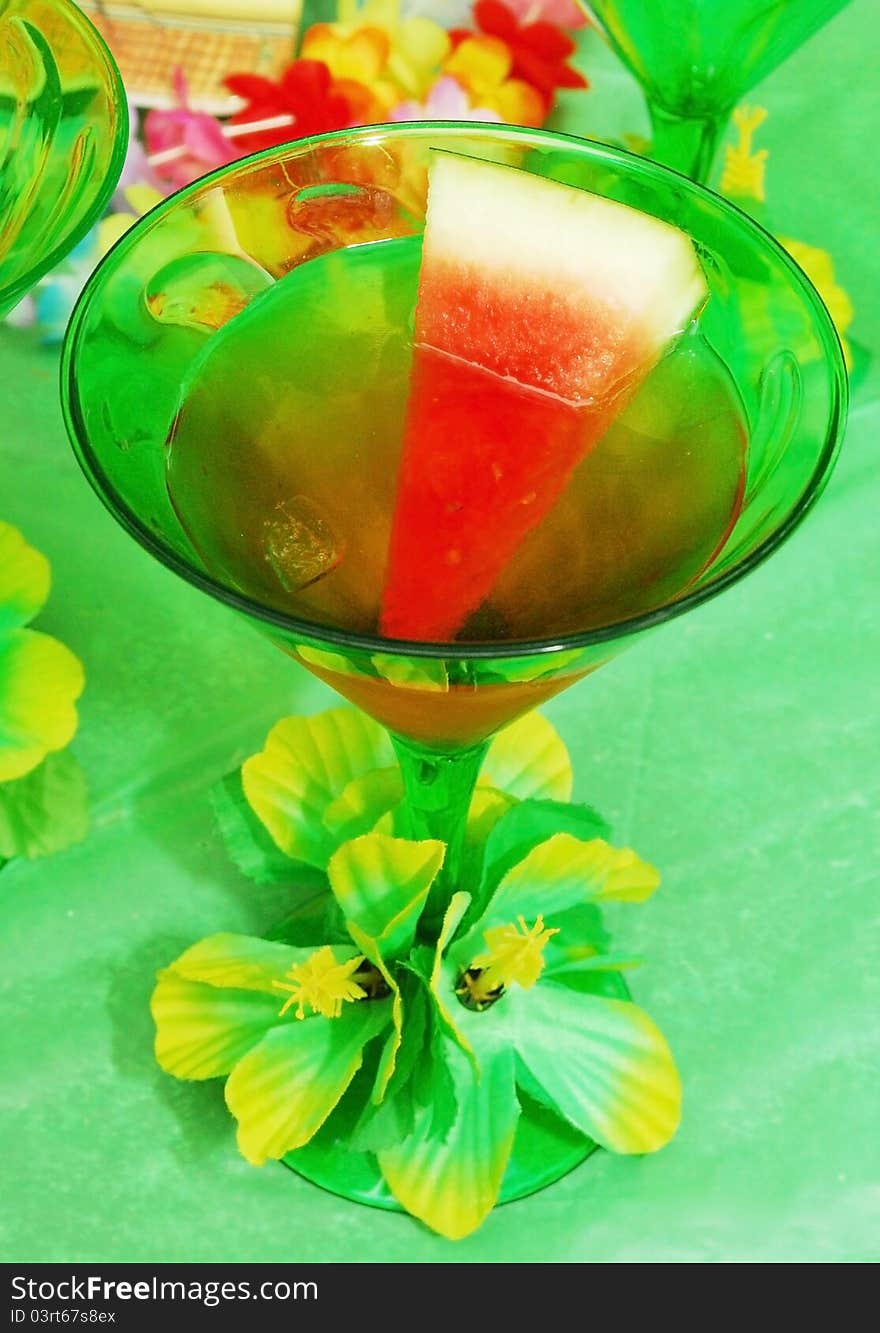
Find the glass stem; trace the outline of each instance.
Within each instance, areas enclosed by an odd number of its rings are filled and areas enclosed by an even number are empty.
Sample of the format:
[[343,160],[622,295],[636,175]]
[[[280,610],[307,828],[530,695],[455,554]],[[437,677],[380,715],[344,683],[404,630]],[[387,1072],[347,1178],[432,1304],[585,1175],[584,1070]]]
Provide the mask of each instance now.
[[653,131],[652,159],[677,170],[699,183],[705,183],[709,176],[720,140],[729,120],[729,113],[720,113],[703,117],[686,117],[674,115],[664,108],[648,102]]
[[470,748],[444,753],[396,736],[391,736],[403,777],[406,797],[401,824],[405,836],[416,840],[437,839],[445,843],[447,848],[443,866],[432,888],[423,916],[426,925],[436,925],[443,915],[452,895],[459,886],[458,879],[465,839],[468,811],[480,768],[488,748],[488,741]]

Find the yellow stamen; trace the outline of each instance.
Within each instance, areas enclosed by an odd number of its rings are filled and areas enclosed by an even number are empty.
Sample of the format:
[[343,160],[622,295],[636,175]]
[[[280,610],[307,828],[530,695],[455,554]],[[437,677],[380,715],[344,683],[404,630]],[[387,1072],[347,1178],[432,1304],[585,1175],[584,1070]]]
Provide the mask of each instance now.
[[753,198],[761,202],[765,201],[765,172],[768,149],[752,152],[752,139],[756,130],[766,119],[767,113],[764,108],[743,106],[734,109],[733,118],[739,132],[737,145],[725,147],[725,163],[720,185],[721,193],[743,198]]
[[343,1003],[365,998],[366,992],[352,977],[364,961],[363,956],[358,956],[342,963],[338,962],[331,947],[325,946],[311,955],[305,962],[292,965],[284,981],[272,981],[276,988],[290,993],[279,1013],[281,1017],[292,1005],[297,1004],[296,1018],[305,1018],[305,1005],[328,1018],[340,1017]]
[[554,928],[545,928],[542,914],[538,916],[533,926],[527,926],[525,919],[521,914],[516,923],[491,928],[483,932],[488,951],[474,959],[471,969],[480,971],[479,982],[481,991],[487,993],[501,987],[506,987],[514,982],[527,989],[534,985],[544,968],[543,950],[550,938],[559,931]]

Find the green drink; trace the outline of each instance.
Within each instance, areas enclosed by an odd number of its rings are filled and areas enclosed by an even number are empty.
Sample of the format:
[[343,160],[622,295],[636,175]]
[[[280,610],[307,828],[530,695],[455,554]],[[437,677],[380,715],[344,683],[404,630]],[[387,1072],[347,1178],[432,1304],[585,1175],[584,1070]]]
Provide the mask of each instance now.
[[[210,340],[186,377],[169,444],[167,484],[176,512],[208,569],[216,576],[285,613],[348,632],[377,635],[413,361],[412,333],[420,251],[418,237],[345,248],[298,267],[261,295]],[[681,594],[712,558],[734,523],[742,491],[746,427],[732,381],[695,326],[653,373],[579,466],[557,504],[519,547],[489,595],[458,634],[458,642],[522,640],[576,633],[653,609]],[[513,413],[512,429],[529,430],[530,416],[525,410]]]

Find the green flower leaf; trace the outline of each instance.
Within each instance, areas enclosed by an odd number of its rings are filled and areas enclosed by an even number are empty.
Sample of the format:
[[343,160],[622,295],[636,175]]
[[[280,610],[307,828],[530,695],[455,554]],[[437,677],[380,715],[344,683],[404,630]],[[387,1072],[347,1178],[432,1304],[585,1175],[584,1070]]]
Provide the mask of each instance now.
[[579,988],[584,978],[606,973],[617,973],[640,966],[642,960],[629,955],[596,953],[589,946],[555,947],[555,940],[551,940],[545,950],[545,967],[542,975],[544,979]]
[[417,1112],[422,1108],[429,1113],[429,1132],[432,1137],[445,1140],[454,1122],[457,1108],[455,1088],[446,1057],[447,1043],[439,1016],[423,981],[416,976],[403,974],[402,989],[406,1019],[392,1077],[388,1082],[383,1102],[367,1107],[358,1126],[353,1148],[358,1151],[377,1151],[396,1144],[412,1132]]
[[480,884],[485,847],[488,839],[496,825],[516,803],[516,799],[489,786],[479,785],[474,791],[469,810],[460,862],[459,883],[474,885]]
[[398,1051],[402,1040],[403,1024],[403,1004],[399,986],[386,965],[377,941],[360,930],[355,921],[350,921],[348,927],[351,937],[362,953],[378,970],[391,994],[392,1006],[392,1030],[385,1042],[375,1075],[372,1099],[379,1104],[384,1098],[388,1084],[394,1073]]
[[425,1108],[430,1114],[430,1120],[426,1122],[427,1130],[433,1138],[445,1141],[455,1120],[457,1112],[456,1088],[447,1056],[451,1046],[436,1007],[430,1006],[428,1013],[427,1037],[420,1058],[416,1063],[411,1080],[412,1094],[416,1105]]
[[[394,1032],[387,1037],[379,1062],[371,1096],[353,1130],[350,1145],[352,1150],[374,1152],[398,1142],[412,1131],[416,1107],[413,1073],[425,1056],[431,1033],[430,1024],[431,1014],[425,989],[416,977],[403,972],[400,990],[406,1020],[398,1038]],[[390,1059],[389,1049],[393,1046],[393,1061],[390,1076],[386,1078],[383,1071]],[[376,1096],[380,1088],[383,1096]]]
[[480,1226],[496,1202],[513,1145],[520,1109],[515,1091],[513,1051],[503,1046],[491,1047],[482,1055],[480,1076],[452,1043],[447,1042],[449,1066],[454,1083],[457,1103],[457,1115],[444,1143],[431,1132],[431,1111],[425,1107],[417,1113],[412,1134],[405,1141],[377,1153],[379,1164],[388,1186],[406,1210],[443,1236],[455,1240],[472,1233]]
[[25,625],[35,616],[45,603],[49,595],[51,580],[49,563],[44,556],[28,544],[18,529],[6,522],[0,522],[0,637]]
[[325,944],[346,946],[350,944],[350,936],[338,904],[330,891],[325,877],[321,876],[320,881],[315,885],[301,887],[302,898],[290,913],[277,925],[267,932],[268,938],[297,947],[307,947],[312,949]]
[[371,833],[344,844],[333,856],[327,866],[331,887],[349,925],[354,924],[362,934],[372,940],[383,958],[391,959],[409,951],[414,939],[416,927],[430,889],[443,862],[446,845],[433,839],[417,842]]
[[605,927],[600,907],[592,903],[582,903],[562,913],[554,914],[552,926],[560,932],[550,940],[545,951],[548,968],[552,960],[567,959],[579,953],[607,954],[611,944],[611,938]]
[[151,1010],[156,1027],[155,1056],[162,1069],[180,1079],[203,1080],[228,1074],[248,1051],[253,1048],[278,1021],[283,996],[254,990],[223,990],[207,983],[190,980],[168,969],[160,973],[151,1001]]
[[353,780],[376,768],[388,768],[395,762],[388,734],[358,710],[342,706],[311,717],[287,717],[271,729],[263,750],[245,762],[242,768],[242,785],[246,799],[275,842],[286,855],[323,869],[338,843],[324,823],[325,810]]
[[75,702],[84,688],[84,672],[78,660],[64,645],[47,635],[26,629],[16,629],[0,640],[0,782],[22,777],[41,762],[49,752],[63,749],[75,734],[78,720]]
[[522,801],[533,799],[567,802],[571,799],[573,776],[568,752],[559,734],[547,719],[537,712],[532,712],[502,730],[492,741],[483,764],[481,780]]
[[363,1001],[346,1005],[339,1017],[330,1019],[317,1016],[276,1026],[236,1065],[227,1081],[225,1094],[228,1107],[238,1122],[238,1145],[245,1158],[257,1166],[272,1158],[278,1158],[310,1141],[338,1103],[363,1062],[363,1047],[385,1027],[390,1018],[390,1001]]
[[649,1016],[632,1003],[583,993],[544,980],[528,992],[513,986],[491,1011],[500,1031],[512,1043],[531,1076],[562,1115],[579,1130],[613,1152],[643,1153],[657,1150],[668,1142],[679,1124],[682,1086],[666,1041]]
[[230,858],[243,873],[258,884],[288,883],[296,877],[298,863],[279,849],[244,797],[240,772],[236,770],[222,779],[211,788],[210,797],[216,820]]
[[449,1035],[468,1056],[476,1069],[476,1058],[471,1044],[457,1020],[466,1011],[462,1009],[460,1014],[452,1008],[455,978],[458,966],[445,958],[446,951],[468,909],[470,898],[468,894],[460,891],[453,894],[445,914],[437,941],[429,982],[429,987],[435,1001],[439,1015]]
[[8,860],[16,856],[35,858],[57,852],[83,839],[89,829],[88,797],[85,776],[76,758],[67,751],[49,755],[25,776],[9,782],[0,783],[0,858]]

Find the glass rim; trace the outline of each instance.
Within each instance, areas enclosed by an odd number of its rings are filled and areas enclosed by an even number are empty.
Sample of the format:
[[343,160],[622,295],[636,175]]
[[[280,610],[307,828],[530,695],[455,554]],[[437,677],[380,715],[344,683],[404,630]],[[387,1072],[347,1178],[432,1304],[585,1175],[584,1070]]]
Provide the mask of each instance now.
[[108,167],[100,189],[91,206],[72,230],[23,274],[6,286],[0,286],[0,304],[14,308],[43,276],[58,265],[81,241],[103,213],[117,187],[128,149],[130,129],[127,94],[119,68],[106,42],[88,16],[71,0],[47,0],[51,9],[68,13],[71,22],[91,45],[98,61],[108,73],[111,98],[118,114]]
[[[238,612],[269,627],[313,643],[360,652],[439,660],[452,658],[485,661],[537,656],[601,645],[640,634],[711,600],[764,562],[800,524],[827,484],[840,449],[848,402],[848,377],[840,339],[827,307],[812,282],[776,238],[734,203],[673,169],[611,145],[552,130],[483,122],[432,120],[359,126],[292,140],[226,164],[166,198],[138,220],[105,254],[85,285],[74,308],[63,343],[60,371],[61,400],[66,427],[80,466],[104,506],[145,550],[180,577]],[[585,157],[623,167],[633,175],[654,180],[670,179],[697,199],[707,199],[780,260],[813,315],[815,329],[829,366],[832,397],[823,447],[794,508],[751,552],[712,581],[654,609],[583,631],[537,639],[431,642],[387,638],[324,625],[269,607],[196,567],[148,528],[107,477],[80,416],[75,377],[81,327],[108,274],[156,221],[203,193],[260,163],[306,155],[315,148],[342,142],[376,145],[391,138],[430,138],[442,134],[455,138],[500,137],[537,146],[569,145]]]

